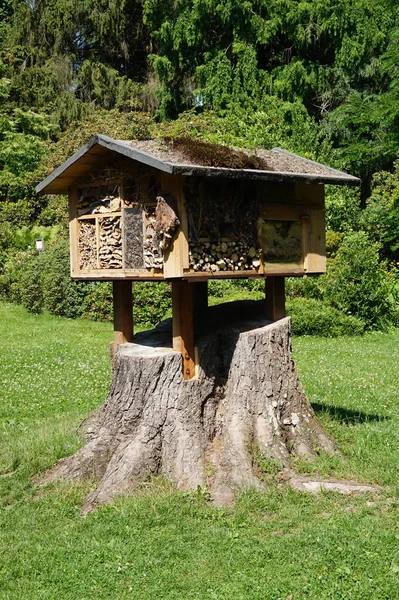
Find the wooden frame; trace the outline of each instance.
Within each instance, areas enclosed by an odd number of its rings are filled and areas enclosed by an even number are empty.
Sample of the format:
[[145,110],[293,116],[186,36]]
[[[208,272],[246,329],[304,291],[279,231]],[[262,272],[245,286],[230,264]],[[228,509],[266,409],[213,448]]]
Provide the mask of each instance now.
[[[267,221],[279,220],[298,221],[302,222],[302,246],[303,254],[301,263],[266,262],[261,258],[259,267],[255,269],[239,270],[225,270],[216,272],[204,271],[194,271],[189,265],[189,231],[185,197],[183,189],[184,177],[162,172],[158,174],[161,189],[176,199],[177,208],[181,225],[164,256],[164,269],[152,268],[129,269],[125,265],[125,241],[122,233],[122,265],[117,268],[100,267],[99,258],[100,245],[99,241],[101,221],[105,218],[120,217],[122,231],[124,227],[124,180],[115,180],[115,184],[119,186],[122,199],[121,211],[77,216],[78,189],[103,185],[113,185],[114,182],[91,182],[87,176],[81,178],[70,190],[71,275],[76,279],[105,280],[117,280],[124,279],[134,281],[180,279],[196,281],[200,280],[248,277],[257,278],[268,276],[302,276],[306,274],[320,274],[326,271],[325,237],[324,186],[315,184],[257,182],[257,200],[260,205],[260,217]],[[96,226],[97,269],[89,268],[84,270],[80,268],[78,243],[79,225],[83,221],[92,221]],[[143,169],[154,169],[143,165]]]

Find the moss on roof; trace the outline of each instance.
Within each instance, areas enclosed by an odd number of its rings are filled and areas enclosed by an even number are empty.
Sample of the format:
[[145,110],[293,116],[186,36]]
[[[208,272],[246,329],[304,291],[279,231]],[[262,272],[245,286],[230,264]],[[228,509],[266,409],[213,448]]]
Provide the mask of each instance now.
[[274,170],[267,161],[253,154],[249,154],[245,152],[225,146],[204,141],[188,137],[162,137],[163,141],[174,149],[179,151],[191,161],[198,165],[210,167],[219,167],[235,169],[253,169],[270,171]]

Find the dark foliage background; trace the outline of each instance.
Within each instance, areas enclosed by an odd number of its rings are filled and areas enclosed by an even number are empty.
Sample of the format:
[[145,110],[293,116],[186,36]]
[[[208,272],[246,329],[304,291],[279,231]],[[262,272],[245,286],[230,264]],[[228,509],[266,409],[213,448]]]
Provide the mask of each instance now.
[[[44,309],[69,316],[109,317],[109,291],[106,286],[69,282],[66,236],[66,198],[34,196],[34,185],[97,132],[124,139],[144,139],[158,135],[183,136],[242,147],[282,147],[348,171],[363,178],[361,191],[330,187],[326,199],[330,266],[328,275],[315,282],[306,280],[288,283],[292,311],[314,316],[322,314],[321,301],[334,323],[345,317],[359,319],[361,324],[344,320],[347,333],[366,328],[383,328],[396,323],[398,299],[399,233],[399,28],[397,3],[390,0],[245,0],[114,0],[37,0],[33,2],[2,0],[0,6],[0,286],[2,297],[22,303],[33,311]],[[155,323],[168,311],[168,286],[155,286],[136,292],[142,323]],[[211,291],[220,297],[244,291],[240,284],[225,283]],[[39,257],[32,249],[35,237],[46,238],[46,252]],[[318,325],[312,331],[330,335],[339,330]],[[316,318],[302,332],[311,333]]]

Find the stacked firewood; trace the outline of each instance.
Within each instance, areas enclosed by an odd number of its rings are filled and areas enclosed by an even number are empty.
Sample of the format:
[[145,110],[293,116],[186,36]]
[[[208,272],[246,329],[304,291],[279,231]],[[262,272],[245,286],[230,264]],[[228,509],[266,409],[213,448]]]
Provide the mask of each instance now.
[[260,260],[261,250],[244,242],[224,241],[219,243],[205,242],[194,243],[190,244],[190,267],[195,271],[215,272],[224,271],[257,270],[260,266]]
[[96,236],[95,232],[96,228],[94,221],[84,221],[79,221],[79,233],[78,242],[80,262],[80,269],[84,270],[97,269]]
[[115,269],[122,268],[122,243],[121,220],[119,216],[117,217],[100,219],[100,236],[99,259],[100,267],[102,268]]

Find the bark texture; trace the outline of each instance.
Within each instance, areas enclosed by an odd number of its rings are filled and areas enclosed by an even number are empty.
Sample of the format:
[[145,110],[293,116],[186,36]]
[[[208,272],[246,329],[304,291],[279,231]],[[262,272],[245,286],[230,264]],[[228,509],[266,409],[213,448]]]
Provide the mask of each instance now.
[[206,485],[216,501],[223,503],[231,500],[235,489],[262,485],[257,473],[254,449],[289,466],[290,455],[311,456],[318,447],[334,454],[336,448],[334,442],[320,426],[299,382],[291,351],[291,325],[289,317],[270,324],[262,318],[257,303],[236,303],[210,309],[206,325],[197,326],[196,337],[200,365],[197,379],[184,382],[182,374],[182,356],[168,347],[167,340],[171,340],[170,323],[166,322],[154,330],[135,336],[136,343],[119,345],[115,358],[112,383],[106,402],[81,425],[88,442],[75,455],[60,461],[48,478],[95,478],[100,482],[88,501],[87,508],[107,502],[150,474],[162,473],[184,490]]

